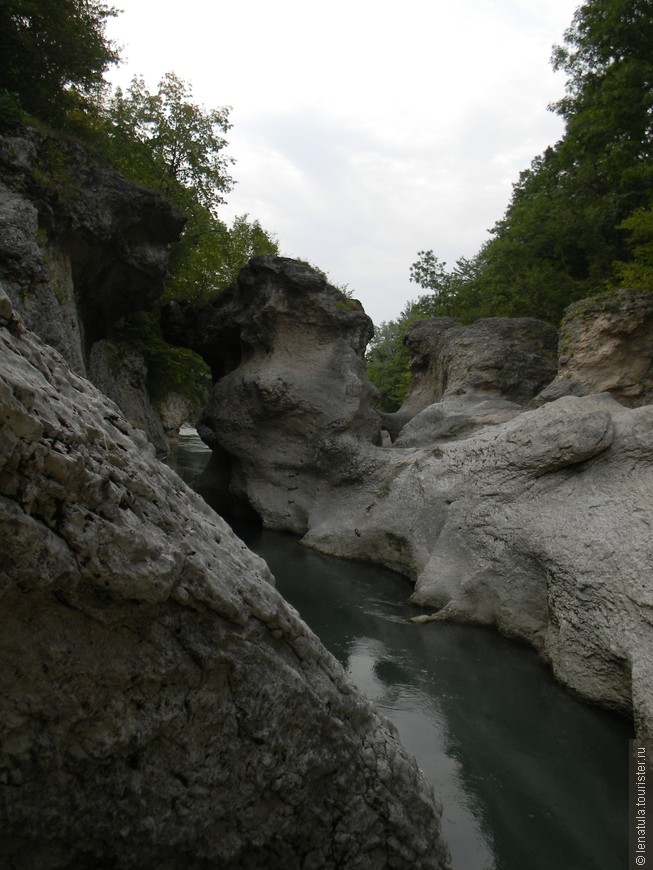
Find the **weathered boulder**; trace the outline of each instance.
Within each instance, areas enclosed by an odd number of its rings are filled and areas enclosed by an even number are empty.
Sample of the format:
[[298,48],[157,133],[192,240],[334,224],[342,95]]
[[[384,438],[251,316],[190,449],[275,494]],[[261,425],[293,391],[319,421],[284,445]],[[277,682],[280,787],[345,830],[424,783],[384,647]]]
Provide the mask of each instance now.
[[588,395],[600,392],[609,392],[617,401],[628,407],[639,407],[653,402],[653,294],[624,289],[579,301],[568,308],[561,326],[559,344],[559,366],[557,378],[537,397],[538,403],[555,399],[563,395]]
[[449,864],[431,791],[389,727],[349,682],[341,668],[275,590],[268,569],[172,471],[160,463],[142,433],[131,428],[112,401],[67,368],[62,358],[27,331],[6,296],[0,293],[0,813],[0,864],[7,867],[76,868],[114,867],[165,870],[180,868],[447,868]]
[[449,441],[467,437],[480,429],[512,419],[524,410],[522,405],[500,398],[478,394],[451,395],[442,401],[433,403],[402,425],[397,434],[394,443],[398,447],[414,447],[430,445],[442,441]]
[[184,425],[189,423],[193,414],[189,400],[184,396],[179,393],[172,391],[167,393],[161,400],[156,403],[156,410],[166,437],[169,443],[177,443],[180,430]]
[[[15,138],[0,138],[0,281],[29,329],[58,350],[77,374],[92,376],[99,368],[89,365],[95,343],[111,338],[117,322],[130,313],[149,308],[163,293],[171,243],[178,238],[185,220],[161,196],[127,182],[121,175],[76,142],[30,130]],[[143,393],[144,407],[134,416],[134,390],[124,410],[144,427],[160,451],[164,450],[161,426],[148,406],[147,393]],[[119,403],[125,392],[117,389],[115,397]]]
[[378,394],[367,378],[363,357],[373,326],[358,302],[346,297],[315,269],[299,261],[266,255],[253,259],[241,273],[235,286],[201,309],[175,304],[168,307],[164,322],[166,338],[199,352],[211,367],[215,384],[197,431],[215,452],[205,485],[232,510],[252,508],[268,527],[303,532],[307,527],[307,516],[323,481],[354,482],[365,472],[358,459],[362,446],[380,442],[380,425],[374,407]]
[[383,563],[415,579],[414,602],[438,610],[434,617],[497,625],[504,633],[530,641],[551,664],[558,679],[584,697],[628,712],[633,710],[639,734],[650,739],[653,735],[653,544],[650,527],[653,510],[653,405],[629,411],[605,395],[582,398],[564,398],[457,441],[426,449],[377,451],[377,464],[363,488],[348,498],[343,491],[335,503],[317,505],[304,543],[328,553]]
[[463,437],[488,425],[504,422],[517,414],[555,375],[557,332],[549,323],[529,318],[487,318],[463,327],[455,318],[433,318],[415,323],[406,336],[406,343],[411,352],[412,388],[399,411],[383,417],[384,423],[395,439],[397,446],[424,446],[437,441]]

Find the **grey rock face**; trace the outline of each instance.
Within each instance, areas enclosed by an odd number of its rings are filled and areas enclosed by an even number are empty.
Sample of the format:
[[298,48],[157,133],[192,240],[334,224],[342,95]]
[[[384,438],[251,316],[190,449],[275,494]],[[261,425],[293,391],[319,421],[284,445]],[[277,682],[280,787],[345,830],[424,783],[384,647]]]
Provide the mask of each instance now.
[[550,401],[564,395],[587,395],[599,392],[609,392],[617,401],[630,408],[653,403],[653,294],[623,289],[615,293],[608,293],[578,302],[568,308],[560,330],[559,351],[559,369],[557,377],[538,397],[538,402]]
[[363,446],[380,440],[380,424],[374,409],[376,393],[365,372],[363,356],[373,326],[358,303],[345,297],[314,269],[298,261],[270,256],[256,258],[241,272],[237,285],[201,310],[177,305],[168,308],[165,331],[169,340],[186,345],[202,355],[212,368],[215,384],[198,431],[215,452],[212,473],[217,486],[239,505],[251,506],[268,527],[303,532],[307,527],[307,517],[321,482],[352,482],[365,473],[358,459]]
[[448,868],[432,792],[392,732],[348,681],[340,667],[274,589],[268,569],[172,471],[155,460],[153,448],[104,395],[66,367],[61,357],[26,331],[5,295],[0,294],[0,824],[0,862],[4,866],[57,868],[113,866],[165,870],[180,868]]
[[313,515],[305,543],[328,553],[384,563],[415,579],[415,602],[438,610],[432,618],[461,620],[496,625],[507,634],[528,640],[549,660],[558,679],[584,697],[626,711],[633,710],[639,735],[653,737],[653,639],[651,614],[653,603],[653,538],[649,532],[653,508],[653,406],[628,411],[605,395],[583,398],[567,397],[461,440],[428,449],[383,451],[390,457],[385,466],[380,461],[364,492],[329,509],[324,505]]
[[436,441],[464,437],[488,425],[504,422],[517,414],[555,375],[557,364],[556,350],[557,332],[549,323],[527,318],[487,318],[464,327],[453,318],[434,318],[416,322],[405,338],[411,352],[412,388],[402,407],[393,415],[384,415],[384,423],[395,438],[397,446],[425,446]]
[[398,447],[413,447],[424,446],[442,441],[449,441],[467,437],[474,432],[491,425],[495,425],[511,419],[523,411],[523,407],[517,403],[498,398],[476,394],[459,396],[455,395],[430,405],[402,426],[394,443]]
[[166,438],[169,442],[178,440],[180,430],[183,425],[189,422],[192,412],[190,404],[186,398],[180,394],[175,392],[169,392],[164,397],[156,406],[158,416],[161,422]]
[[[88,367],[94,345],[110,336],[117,321],[129,313],[149,308],[163,293],[170,244],[178,238],[184,220],[161,196],[137,187],[75,143],[29,131],[21,138],[0,140],[0,281],[28,328],[58,350],[77,374],[94,376],[98,365]],[[134,415],[134,393],[114,390],[117,402],[127,395],[129,403],[123,409],[149,433],[161,452],[164,448],[161,424],[152,412],[145,392],[143,407]]]
[[169,451],[169,445],[161,418],[152,405],[147,388],[147,366],[142,355],[124,343],[103,339],[94,343],[89,354],[88,367],[88,377],[102,392],[116,403],[127,420],[131,425],[146,432],[159,457],[166,458]]
[[[624,342],[595,342],[606,312],[592,304],[597,326],[586,321],[563,367],[573,359],[577,396],[568,396],[559,379],[557,401],[524,411],[555,372],[556,332],[550,325],[533,320],[490,319],[465,327],[448,318],[417,323],[409,337],[414,356],[415,389],[394,421],[403,428],[392,449],[376,447],[371,438],[317,439],[307,420],[322,422],[297,374],[308,359],[307,376],[319,382],[321,406],[329,407],[328,389],[340,403],[347,374],[324,378],[326,347],[317,354],[318,336],[313,330],[315,297],[305,292],[299,320],[308,322],[311,347],[295,342],[298,326],[290,327],[295,307],[275,283],[252,270],[240,292],[258,326],[249,343],[237,312],[237,328],[229,334],[229,309],[214,332],[203,330],[204,311],[195,327],[207,346],[194,348],[222,365],[207,439],[224,430],[216,439],[244,465],[232,474],[266,523],[298,532],[307,527],[304,543],[330,554],[383,564],[415,580],[415,602],[433,610],[426,619],[456,619],[495,625],[505,633],[529,641],[544,655],[561,681],[586,698],[634,714],[640,737],[653,737],[653,539],[649,530],[653,509],[653,405],[629,411],[606,394],[583,397],[583,392],[606,381],[587,377],[610,347],[622,361],[628,358],[627,341],[634,343],[636,367],[651,362],[646,300],[618,307],[610,327]],[[265,419],[275,421],[274,452],[251,434],[258,427],[267,435]],[[284,487],[284,498],[302,507],[299,514],[274,501],[277,481]],[[294,441],[298,437],[312,449],[309,456]],[[286,389],[287,372],[293,372],[293,389]],[[278,335],[293,335],[293,341],[281,342]]]
[[37,328],[44,341],[59,349],[73,368],[80,373],[86,372],[84,328],[77,310],[69,260],[63,252],[54,250],[47,242],[44,234],[40,234],[41,246],[37,243],[39,215],[36,207],[22,195],[13,191],[0,181],[0,280],[6,292],[20,311],[25,321]]

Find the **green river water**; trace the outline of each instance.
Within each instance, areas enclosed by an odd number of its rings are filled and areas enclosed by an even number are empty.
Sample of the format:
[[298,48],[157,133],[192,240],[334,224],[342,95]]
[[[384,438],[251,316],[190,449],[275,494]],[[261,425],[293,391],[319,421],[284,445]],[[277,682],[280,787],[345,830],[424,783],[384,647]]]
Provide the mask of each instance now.
[[[247,544],[267,561],[277,581],[277,587],[340,662],[356,684],[397,727],[403,743],[412,752],[443,803],[443,829],[452,853],[454,870],[621,870],[627,866],[628,744],[633,728],[627,720],[579,701],[558,685],[530,648],[510,642],[490,629],[444,623],[414,625],[408,619],[420,611],[407,603],[412,587],[406,579],[378,567],[323,556],[300,545],[297,538],[242,524],[235,529]],[[174,466],[191,485],[207,460],[208,451],[196,435],[182,436]]]

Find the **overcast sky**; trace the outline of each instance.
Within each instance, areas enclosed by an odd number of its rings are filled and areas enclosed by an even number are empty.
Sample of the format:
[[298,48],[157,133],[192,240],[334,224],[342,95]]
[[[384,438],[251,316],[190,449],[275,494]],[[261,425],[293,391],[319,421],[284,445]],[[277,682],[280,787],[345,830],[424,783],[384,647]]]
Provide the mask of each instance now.
[[423,292],[409,281],[409,268],[420,249],[431,249],[451,267],[460,256],[472,256],[487,237],[487,231],[503,214],[519,172],[562,134],[562,123],[546,106],[564,93],[564,77],[550,69],[551,50],[571,22],[578,0],[332,0],[327,4],[296,0],[231,0],[227,3],[197,0],[120,0],[121,15],[109,24],[108,35],[122,45],[124,64],[109,76],[114,83],[126,85],[134,74],[142,74],[151,91],[165,72],[173,71],[192,85],[194,100],[208,108],[232,106],[228,153],[237,160],[232,173],[238,182],[221,214],[226,221],[246,212],[279,238],[282,254],[308,260],[326,271],[334,283],[348,285],[376,323],[397,317],[406,302]]

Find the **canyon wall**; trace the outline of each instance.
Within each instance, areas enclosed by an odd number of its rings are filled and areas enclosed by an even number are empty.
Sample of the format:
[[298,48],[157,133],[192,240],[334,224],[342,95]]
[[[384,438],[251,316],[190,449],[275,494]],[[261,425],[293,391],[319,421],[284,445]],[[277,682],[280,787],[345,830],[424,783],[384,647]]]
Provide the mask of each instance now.
[[[397,415],[378,415],[378,423],[392,432],[394,444],[381,448],[377,428],[372,424],[375,395],[360,371],[362,313],[306,269],[271,257],[249,266],[227,303],[217,302],[219,333],[207,312],[171,314],[172,331],[210,359],[229,356],[224,368],[214,364],[214,398],[206,412],[208,438],[217,460],[235,471],[208,481],[223,496],[235,490],[268,526],[302,533],[304,543],[329,554],[380,563],[415,581],[414,601],[426,608],[424,619],[454,619],[490,625],[536,646],[564,684],[588,699],[633,715],[640,737],[653,736],[653,540],[653,407],[650,398],[652,296],[625,291],[572,306],[561,331],[558,370],[555,329],[541,321],[492,318],[465,327],[448,317],[418,323],[406,339],[413,352],[414,389]],[[284,283],[291,271],[295,280],[291,297]]]
[[91,383],[71,371],[61,356],[28,331],[6,295],[0,292],[0,767],[0,863],[8,867],[206,868],[448,868],[448,853],[440,834],[439,807],[412,758],[401,747],[394,731],[350,683],[339,665],[276,592],[267,565],[249,551],[222,520],[168,468],[156,460],[153,447]]

